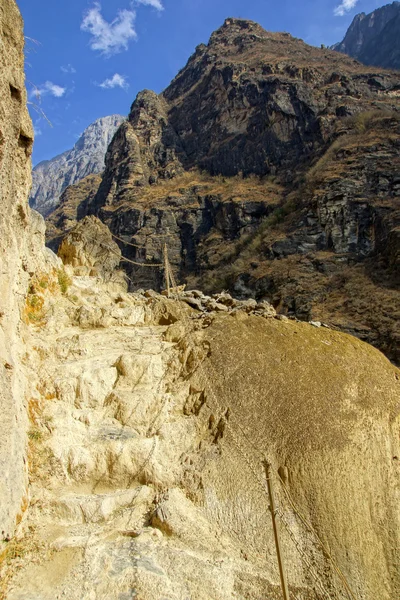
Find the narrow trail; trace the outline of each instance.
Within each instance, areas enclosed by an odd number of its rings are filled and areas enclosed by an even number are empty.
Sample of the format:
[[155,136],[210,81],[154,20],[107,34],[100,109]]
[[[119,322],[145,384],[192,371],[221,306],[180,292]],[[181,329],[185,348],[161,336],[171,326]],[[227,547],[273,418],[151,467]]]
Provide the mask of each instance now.
[[[68,294],[59,294],[46,304],[45,325],[32,328],[25,361],[37,393],[29,401],[29,507],[23,519],[6,576],[5,600],[231,600],[282,599],[263,461],[266,457],[271,463],[277,490],[277,517],[281,526],[281,543],[288,574],[289,600],[340,600],[372,598],[353,586],[366,579],[354,575],[354,530],[341,528],[348,523],[347,510],[326,509],[324,498],[339,497],[359,508],[363,498],[360,486],[350,491],[343,487],[343,469],[354,476],[354,452],[359,451],[361,461],[373,463],[381,445],[372,446],[371,459],[365,460],[365,433],[361,411],[356,425],[348,403],[348,386],[353,380],[354,355],[369,357],[369,348],[328,329],[283,319],[265,304],[237,303],[223,293],[212,299],[199,293],[183,296],[185,301],[171,300],[153,292],[127,294],[115,283],[104,284],[96,276],[74,276]],[[360,444],[345,442],[340,466],[329,442],[337,444],[337,432],[345,433],[344,410],[351,418],[351,435],[359,435]],[[376,352],[377,373],[385,372],[388,399],[395,398],[392,369]],[[329,386],[323,378],[332,359],[340,361],[344,381],[338,388],[334,372]],[[367,513],[360,525],[372,541],[377,538]],[[340,532],[338,549],[326,544],[330,530]],[[366,471],[365,486],[382,485]],[[377,436],[386,435],[386,417],[382,417]],[[299,362],[299,350],[306,352],[307,359]],[[386,476],[386,463],[382,462],[382,482]],[[368,398],[370,384],[359,398]],[[320,420],[324,421],[324,438],[320,433]],[[347,555],[342,557],[343,539]],[[394,517],[388,513],[389,526]]]
[[[149,324],[154,319],[145,301],[128,294],[110,294],[106,305],[102,294],[92,288],[95,279],[73,278],[84,299],[82,306],[62,319],[63,328],[51,324],[32,339],[31,368],[36,375],[40,396],[33,405],[30,438],[30,507],[23,527],[28,533],[22,542],[28,546],[26,557],[16,561],[6,597],[10,600],[51,600],[62,598],[85,600],[112,598],[123,600],[142,597],[161,598],[210,598],[203,588],[201,572],[208,578],[215,569],[214,599],[231,597],[225,581],[233,582],[233,573],[239,571],[260,581],[261,589],[275,589],[275,585],[265,582],[265,574],[242,557],[234,539],[230,539],[205,518],[178,486],[189,466],[187,456],[195,451],[204,434],[195,415],[184,414],[190,386],[181,375],[182,361],[174,341],[166,341],[168,325]],[[168,574],[172,562],[179,565],[180,583],[170,582]],[[140,590],[146,589],[148,596],[140,596]]]

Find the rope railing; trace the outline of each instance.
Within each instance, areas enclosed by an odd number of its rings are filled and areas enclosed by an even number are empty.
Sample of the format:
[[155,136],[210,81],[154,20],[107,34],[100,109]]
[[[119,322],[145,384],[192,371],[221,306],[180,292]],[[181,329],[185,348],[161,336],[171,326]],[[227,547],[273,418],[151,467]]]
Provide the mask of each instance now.
[[164,267],[164,263],[142,263],[134,261],[124,256],[118,252],[113,248],[104,242],[100,242],[94,238],[86,235],[86,239],[94,242],[98,244],[102,248],[106,248],[115,255],[119,257],[121,261],[125,262],[141,267],[152,267],[157,268]]
[[139,249],[146,249],[146,247],[145,245],[141,245],[135,244],[131,242],[128,242],[122,238],[111,232],[112,237],[116,239],[122,243],[129,246]]

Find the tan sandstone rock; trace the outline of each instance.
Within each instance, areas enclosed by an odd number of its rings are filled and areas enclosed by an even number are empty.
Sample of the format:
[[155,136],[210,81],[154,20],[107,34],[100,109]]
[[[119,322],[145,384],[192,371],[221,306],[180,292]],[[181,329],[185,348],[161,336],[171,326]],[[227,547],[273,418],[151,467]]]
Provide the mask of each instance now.
[[21,320],[30,278],[38,271],[50,271],[56,269],[56,263],[44,247],[44,221],[40,216],[29,209],[27,200],[31,179],[31,155],[33,140],[33,130],[26,106],[26,95],[24,77],[24,41],[21,16],[14,0],[3,0],[0,6],[0,211],[0,399],[1,424],[0,433],[0,538],[7,538],[11,536],[27,505],[26,442],[27,418],[25,397],[28,393],[22,364],[24,325]]

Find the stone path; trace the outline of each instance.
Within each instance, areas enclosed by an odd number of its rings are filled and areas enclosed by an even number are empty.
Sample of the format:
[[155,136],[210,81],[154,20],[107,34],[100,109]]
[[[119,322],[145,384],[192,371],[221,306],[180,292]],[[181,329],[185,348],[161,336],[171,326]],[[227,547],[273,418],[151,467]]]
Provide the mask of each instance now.
[[254,568],[241,557],[233,542],[207,520],[179,487],[188,455],[198,447],[199,433],[195,415],[184,415],[184,408],[189,392],[187,383],[179,378],[180,361],[174,343],[164,340],[167,326],[151,325],[145,298],[111,293],[106,304],[101,290],[91,289],[90,278],[75,278],[74,283],[79,300],[75,309],[66,309],[68,320],[60,318],[58,306],[55,316],[63,326],[49,323],[45,334],[39,332],[31,356],[33,373],[37,376],[40,393],[30,435],[31,469],[31,501],[24,528],[28,532],[23,540],[32,550],[14,564],[15,573],[9,588],[7,600],[52,600],[65,597],[72,600],[129,599],[234,599],[235,571],[253,572]]

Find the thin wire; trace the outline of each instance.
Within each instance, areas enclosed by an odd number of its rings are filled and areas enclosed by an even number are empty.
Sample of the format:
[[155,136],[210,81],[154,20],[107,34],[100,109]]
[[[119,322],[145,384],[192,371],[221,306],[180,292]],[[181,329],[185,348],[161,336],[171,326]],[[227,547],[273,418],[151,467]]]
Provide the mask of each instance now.
[[310,573],[314,579],[317,585],[322,596],[327,598],[330,600],[331,596],[324,586],[318,574],[315,570],[304,551],[300,546],[297,540],[295,535],[287,522],[284,513],[278,508],[276,512],[288,533],[296,548],[300,556],[306,565]]
[[127,262],[132,264],[136,266],[145,267],[163,267],[163,263],[140,263],[132,260],[125,257],[108,245],[103,242],[100,242],[94,238],[92,238],[89,236],[85,235],[86,240],[90,240],[96,242],[101,247],[109,249],[110,251],[120,258],[121,261]]
[[146,246],[134,244],[135,243],[125,241],[123,238],[119,237],[110,231],[111,235],[116,239],[123,243],[124,244],[135,248],[142,249],[146,249]]
[[322,541],[319,535],[315,529],[312,525],[304,516],[300,511],[294,501],[290,493],[282,479],[279,474],[278,474],[282,487],[289,502],[291,506],[294,511],[308,530],[311,533],[315,535],[323,551],[332,564],[333,567],[340,578],[349,596],[353,600],[357,600],[349,586],[345,577],[343,573]]

